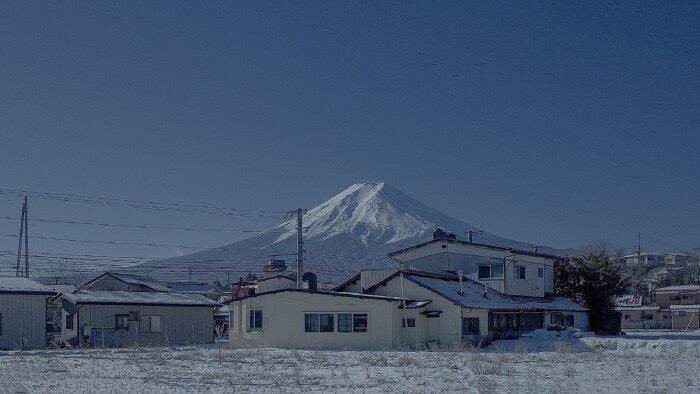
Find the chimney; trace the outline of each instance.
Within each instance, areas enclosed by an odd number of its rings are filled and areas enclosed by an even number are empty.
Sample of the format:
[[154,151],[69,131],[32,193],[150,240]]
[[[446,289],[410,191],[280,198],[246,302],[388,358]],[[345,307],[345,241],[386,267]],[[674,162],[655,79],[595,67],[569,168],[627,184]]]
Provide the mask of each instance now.
[[459,287],[460,287],[459,291],[459,295],[464,295],[463,282],[463,271],[461,270],[458,271],[459,281]]

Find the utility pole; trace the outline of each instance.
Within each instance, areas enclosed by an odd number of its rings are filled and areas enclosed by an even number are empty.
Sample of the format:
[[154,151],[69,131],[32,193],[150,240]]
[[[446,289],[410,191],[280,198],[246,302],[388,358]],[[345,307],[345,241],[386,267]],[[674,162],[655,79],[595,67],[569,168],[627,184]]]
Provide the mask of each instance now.
[[472,243],[473,237],[474,236],[478,235],[484,232],[482,230],[476,231],[468,230],[466,233],[468,240],[468,242]]
[[302,282],[301,275],[302,277],[304,255],[303,242],[303,233],[304,229],[303,224],[303,214],[308,211],[305,209],[300,208],[288,212],[288,215],[292,216],[296,215],[297,223],[297,254],[296,275],[297,289],[302,289]]
[[[21,211],[20,228],[16,266],[16,277],[29,277],[29,265],[28,242],[28,210],[27,206],[28,204],[27,197],[25,196]],[[23,270],[21,266],[22,246],[22,241],[24,237],[24,248],[25,266]]]

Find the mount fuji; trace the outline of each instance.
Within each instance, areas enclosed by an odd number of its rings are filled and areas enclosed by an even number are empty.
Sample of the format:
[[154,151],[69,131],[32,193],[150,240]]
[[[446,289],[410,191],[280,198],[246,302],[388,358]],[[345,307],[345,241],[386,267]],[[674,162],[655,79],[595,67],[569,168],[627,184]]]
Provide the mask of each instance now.
[[[308,211],[303,217],[304,227],[305,271],[314,271],[319,277],[319,283],[336,283],[349,277],[361,268],[377,268],[397,265],[386,257],[387,253],[431,239],[433,231],[437,228],[460,234],[479,229],[440,212],[406,195],[385,182],[355,183],[323,203]],[[260,274],[270,256],[296,252],[296,217],[250,238],[219,247],[191,254],[158,261],[146,262],[123,270],[127,272],[148,275],[161,280],[177,280],[191,276],[193,280],[225,282],[228,272],[231,282],[250,273]],[[504,238],[482,231],[473,241],[477,242],[529,250],[534,249],[533,245]],[[295,264],[295,256],[288,256],[288,273],[293,273]]]

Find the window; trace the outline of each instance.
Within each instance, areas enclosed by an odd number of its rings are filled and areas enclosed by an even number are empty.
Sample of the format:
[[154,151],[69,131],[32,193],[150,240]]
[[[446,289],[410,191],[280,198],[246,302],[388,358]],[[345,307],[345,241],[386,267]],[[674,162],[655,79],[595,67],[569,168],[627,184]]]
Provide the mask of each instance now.
[[353,332],[367,332],[368,330],[368,315],[366,314],[353,314]]
[[624,317],[625,320],[627,320],[631,319],[631,315],[627,314],[625,314]]
[[544,275],[544,268],[540,267],[539,269],[538,267],[538,277],[542,278]]
[[263,315],[262,310],[259,310],[251,309],[250,312],[249,326],[250,326],[249,330],[251,331],[256,330],[262,330],[263,326]]
[[674,310],[673,315],[678,316],[685,316],[686,314],[686,312],[682,310],[678,310],[680,311],[675,311]]
[[415,318],[408,318],[406,319],[402,319],[402,327],[407,327],[411,328],[415,327]]
[[524,266],[514,266],[514,275],[516,279],[525,279],[526,277],[526,267]]
[[74,314],[67,314],[65,318],[65,329],[68,330],[73,330],[74,328]]
[[305,332],[334,332],[334,314],[322,313],[324,314],[312,313],[306,313],[305,316]]
[[652,320],[653,316],[652,315],[642,314],[641,316],[641,320]]
[[565,322],[567,327],[573,327],[575,326],[574,315],[570,314],[565,316]]
[[670,297],[672,301],[680,301],[681,298],[679,297],[681,296],[675,295]]
[[119,330],[128,330],[129,324],[129,315],[127,314],[117,314],[119,315],[115,315],[116,321],[116,329]]
[[346,313],[339,313],[338,316],[338,332],[352,332],[352,328],[353,322],[352,314]]
[[498,263],[500,264],[495,264],[491,265],[491,277],[494,278],[503,278],[504,276],[504,267],[502,263]]
[[686,300],[688,299],[688,295],[682,295],[681,298],[682,300]]
[[480,333],[479,322],[479,318],[462,318],[462,335],[479,335]]
[[495,264],[491,265],[480,265],[479,268],[478,275],[479,279],[490,279],[503,278],[503,264]]
[[129,321],[139,321],[139,312],[137,311],[129,311],[128,314],[129,317],[128,318]]
[[491,277],[491,266],[489,265],[480,265],[479,268],[478,275],[479,279],[490,279]]
[[142,316],[140,322],[140,332],[158,333],[162,332],[161,323],[161,316]]
[[0,336],[2,336],[2,313],[0,313]]

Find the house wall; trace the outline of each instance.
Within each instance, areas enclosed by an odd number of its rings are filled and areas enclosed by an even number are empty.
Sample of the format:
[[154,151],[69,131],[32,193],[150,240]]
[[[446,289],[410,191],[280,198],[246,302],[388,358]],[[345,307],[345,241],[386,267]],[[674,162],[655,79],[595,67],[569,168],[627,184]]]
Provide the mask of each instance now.
[[671,305],[693,305],[700,304],[700,292],[676,291],[670,292],[672,291],[667,292],[657,292],[655,298],[655,302],[656,306],[663,308],[667,308]]
[[[274,347],[308,349],[388,349],[401,347],[400,325],[401,323],[397,301],[376,300],[364,298],[346,297],[300,292],[281,292],[232,301],[231,306],[229,345],[234,348]],[[368,332],[337,333],[337,315],[335,321],[336,329],[332,332],[305,332],[305,312],[345,312],[368,313]],[[263,328],[258,331],[250,331],[249,316],[251,309],[261,309],[263,316]]]
[[116,279],[110,276],[104,276],[97,279],[85,287],[93,290],[110,291],[154,291],[146,286],[140,285],[131,285]]
[[[671,328],[671,312],[667,310],[643,310],[639,309],[635,310],[628,310],[618,309],[621,315],[621,329],[654,329]],[[652,320],[646,319],[642,319],[642,315],[652,316]]]
[[[159,346],[194,344],[205,344],[214,342],[214,307],[173,306],[123,305],[91,304],[79,304],[74,331],[65,333],[65,337],[77,336],[84,342],[83,334],[85,325],[89,328],[90,336],[90,343],[84,344],[98,347]],[[143,316],[161,316],[161,332],[156,333],[148,332],[140,332]],[[129,312],[139,312],[139,321],[129,321],[127,330],[116,330],[116,314],[129,314]]]
[[[444,242],[435,242],[416,249],[408,250],[392,258],[405,262],[407,267],[430,272],[458,271],[462,270],[467,277],[481,282],[498,291],[508,294],[543,297],[545,293],[553,293],[553,270],[554,260],[547,258],[518,254],[514,255],[510,251]],[[479,265],[492,264],[502,264],[505,258],[504,279],[479,279],[478,274]],[[516,279],[514,265],[521,265],[526,267],[526,279]],[[543,268],[543,277],[539,276],[538,268]]]
[[689,308],[684,310],[685,314],[681,316],[678,309],[674,309],[672,315],[672,328],[675,330],[693,330],[700,329],[700,308]]
[[[387,269],[380,269],[362,270],[360,273],[360,278],[359,285],[361,289],[367,289],[380,282],[398,271],[394,268]],[[348,289],[345,291],[353,291]],[[357,291],[361,293],[363,291]]]
[[[423,335],[416,335],[411,345],[419,348],[431,344],[436,344],[442,347],[453,347],[460,346],[462,342],[462,317],[470,317],[479,318],[479,328],[482,336],[488,336],[488,310],[473,308],[463,308],[429,290],[422,287],[413,282],[403,279],[403,292],[406,299],[419,300],[433,300],[424,308],[409,310],[416,314],[416,325],[425,331],[418,330],[418,334]],[[401,278],[396,277],[383,286],[378,287],[374,294],[392,296],[401,296]],[[441,311],[440,317],[430,319],[419,313],[425,311]]]
[[41,348],[46,348],[46,305],[48,296],[44,295],[38,295],[3,293],[0,297],[1,330],[0,335],[0,349]]
[[296,288],[296,281],[291,280],[287,278],[278,277],[258,282],[256,292],[260,293],[283,289]]

